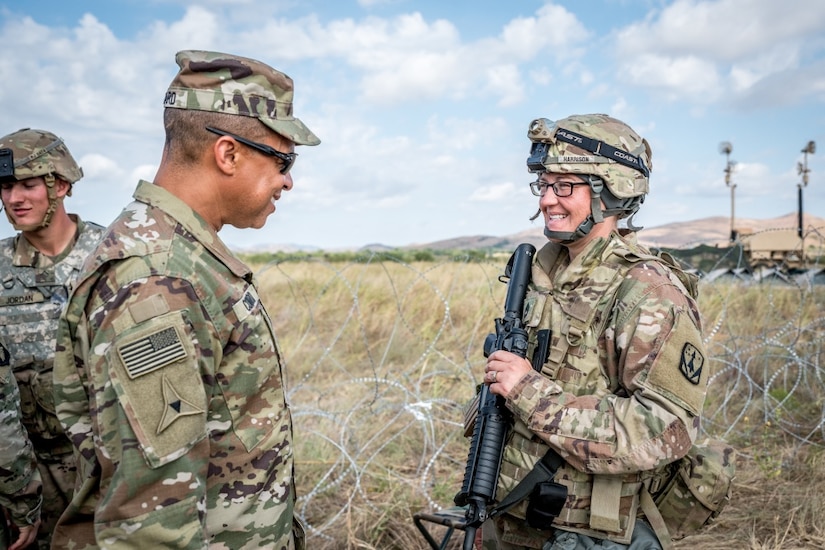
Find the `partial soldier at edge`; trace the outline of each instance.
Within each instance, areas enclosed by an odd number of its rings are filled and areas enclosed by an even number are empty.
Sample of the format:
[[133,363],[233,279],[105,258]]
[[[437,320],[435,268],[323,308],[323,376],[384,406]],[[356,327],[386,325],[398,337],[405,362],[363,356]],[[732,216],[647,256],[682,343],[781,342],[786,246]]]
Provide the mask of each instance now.
[[[95,247],[102,233],[102,226],[82,221],[77,215],[67,213],[64,201],[83,174],[62,139],[48,131],[25,128],[0,138],[0,192],[7,219],[19,233],[0,242],[0,377],[3,408],[0,412],[0,438],[9,442],[0,449],[0,501],[16,530],[28,539],[40,517],[37,541],[39,548],[48,548],[53,529],[71,497],[75,481],[75,471],[71,446],[55,416],[52,392],[52,371],[57,321],[84,260]],[[36,460],[36,469],[32,469],[32,453]]]

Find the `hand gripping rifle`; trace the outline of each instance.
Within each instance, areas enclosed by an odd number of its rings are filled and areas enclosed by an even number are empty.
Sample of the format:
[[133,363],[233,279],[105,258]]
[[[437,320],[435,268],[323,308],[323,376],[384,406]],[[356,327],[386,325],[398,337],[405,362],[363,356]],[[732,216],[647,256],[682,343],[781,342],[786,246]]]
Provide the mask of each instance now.
[[[494,498],[507,434],[511,424],[511,413],[507,410],[504,398],[491,393],[487,384],[482,384],[479,397],[479,404],[461,491],[455,496],[454,501],[459,506],[467,505],[464,550],[472,550],[476,531],[490,515],[487,508]],[[508,262],[504,277],[509,277],[503,317],[495,319],[495,334],[488,334],[484,344],[484,357],[498,350],[505,350],[526,358],[528,345],[528,336],[522,322],[525,295],[531,276],[532,261],[536,248],[527,242],[518,246]]]

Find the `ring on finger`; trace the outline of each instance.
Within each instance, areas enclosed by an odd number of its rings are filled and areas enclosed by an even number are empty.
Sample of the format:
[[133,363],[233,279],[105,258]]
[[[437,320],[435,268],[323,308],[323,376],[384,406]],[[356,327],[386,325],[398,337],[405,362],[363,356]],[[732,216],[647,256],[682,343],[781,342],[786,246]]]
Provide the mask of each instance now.
[[497,377],[497,371],[492,371],[491,374],[491,381],[492,383],[496,383]]

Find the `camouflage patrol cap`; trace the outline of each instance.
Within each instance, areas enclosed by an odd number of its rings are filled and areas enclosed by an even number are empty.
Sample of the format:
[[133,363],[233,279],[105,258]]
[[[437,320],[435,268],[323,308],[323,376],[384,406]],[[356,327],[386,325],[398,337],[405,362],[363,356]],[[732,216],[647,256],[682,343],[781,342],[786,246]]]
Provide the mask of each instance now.
[[642,196],[649,192],[649,173],[652,168],[652,154],[649,143],[623,122],[604,114],[587,114],[571,116],[555,122],[543,118],[534,120],[528,130],[528,136],[532,142],[530,159],[528,157],[528,170],[532,172],[545,171],[555,173],[590,174],[600,177],[611,192],[620,199]]
[[4,170],[5,179],[23,180],[41,176],[56,175],[71,184],[81,179],[83,175],[82,169],[78,166],[62,139],[50,132],[36,129],[24,128],[0,138],[0,151],[11,152],[13,170]]
[[293,79],[259,61],[235,55],[216,52],[195,50],[185,50],[176,53],[176,61],[180,69],[167,90],[164,102],[165,108],[191,109],[258,118],[264,125],[298,145],[317,145],[321,141],[302,121],[293,116]]

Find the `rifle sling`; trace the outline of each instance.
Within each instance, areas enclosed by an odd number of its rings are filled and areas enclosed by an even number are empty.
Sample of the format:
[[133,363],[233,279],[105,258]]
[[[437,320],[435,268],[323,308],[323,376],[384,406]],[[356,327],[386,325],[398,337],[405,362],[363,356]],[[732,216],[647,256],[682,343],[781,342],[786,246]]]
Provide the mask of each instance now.
[[549,448],[545,454],[541,459],[533,468],[505,497],[490,513],[490,517],[496,517],[504,513],[517,504],[529,496],[536,485],[543,482],[552,480],[556,472],[565,461],[554,449]]

